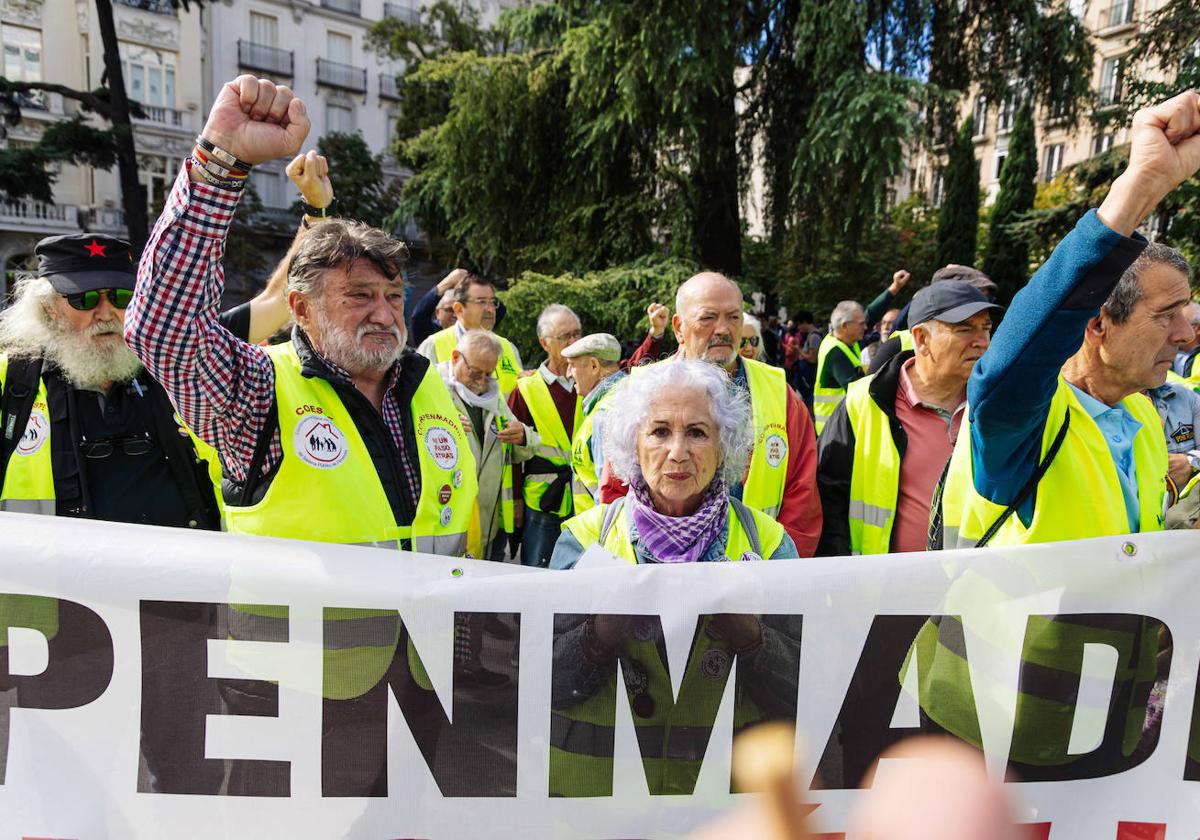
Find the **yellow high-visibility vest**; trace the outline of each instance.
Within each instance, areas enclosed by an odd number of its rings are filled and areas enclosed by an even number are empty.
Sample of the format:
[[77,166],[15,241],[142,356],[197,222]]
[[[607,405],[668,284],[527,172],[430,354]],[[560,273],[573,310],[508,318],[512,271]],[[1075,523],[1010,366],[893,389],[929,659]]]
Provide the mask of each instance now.
[[[556,466],[569,467],[571,463],[573,439],[583,421],[582,402],[577,393],[572,429],[567,432],[545,379],[539,373],[518,380],[517,387],[523,397],[541,441],[534,454]],[[556,477],[554,473],[532,473],[527,465],[523,480],[523,499],[528,508],[563,517],[571,513],[572,495],[569,488],[564,492],[562,501],[555,510],[545,511],[542,502],[542,497]]]
[[[493,334],[500,342],[502,349],[494,373],[497,379],[501,393],[507,399],[516,385],[521,372],[512,344],[504,337]],[[451,361],[453,352],[457,347],[459,338],[457,324],[436,333],[432,335],[435,358],[431,360],[435,365],[441,362]]]
[[818,436],[846,394],[845,388],[823,386],[822,382],[826,361],[831,352],[838,351],[844,354],[854,366],[861,369],[861,352],[857,341],[851,348],[831,333],[823,338],[819,348],[814,393],[814,407],[813,416],[815,431]]

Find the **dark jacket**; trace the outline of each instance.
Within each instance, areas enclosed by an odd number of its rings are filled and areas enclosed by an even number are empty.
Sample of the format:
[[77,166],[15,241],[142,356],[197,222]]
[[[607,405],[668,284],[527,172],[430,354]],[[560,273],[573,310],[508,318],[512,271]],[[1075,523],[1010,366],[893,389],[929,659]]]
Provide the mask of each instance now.
[[[850,554],[849,511],[850,491],[856,441],[847,411],[848,400],[843,400],[828,421],[818,439],[817,483],[823,510],[823,527],[816,556],[846,556]],[[913,351],[905,351],[891,357],[887,364],[874,375],[868,386],[869,396],[888,418],[892,436],[901,459],[906,453],[907,435],[896,415],[895,404],[902,364],[914,356]]]

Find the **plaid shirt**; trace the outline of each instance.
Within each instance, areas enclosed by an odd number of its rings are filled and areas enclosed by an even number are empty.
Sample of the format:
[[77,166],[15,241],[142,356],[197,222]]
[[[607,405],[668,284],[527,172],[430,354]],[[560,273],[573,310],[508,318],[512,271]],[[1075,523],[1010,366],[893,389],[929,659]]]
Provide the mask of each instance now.
[[[135,295],[125,315],[125,340],[168,393],[186,424],[219,452],[226,474],[236,482],[244,482],[257,439],[266,423],[275,394],[274,366],[263,348],[240,342],[216,320],[224,282],[222,262],[226,235],[242,192],[189,181],[185,162],[140,259]],[[420,477],[415,454],[406,450],[403,434],[406,407],[401,405],[395,389],[399,366],[389,372],[382,416],[392,437],[408,497],[414,509],[420,494]],[[284,453],[277,428],[264,465],[264,474],[280,462]],[[351,383],[350,375],[317,354],[336,382]],[[292,336],[299,352],[311,348],[299,329]]]

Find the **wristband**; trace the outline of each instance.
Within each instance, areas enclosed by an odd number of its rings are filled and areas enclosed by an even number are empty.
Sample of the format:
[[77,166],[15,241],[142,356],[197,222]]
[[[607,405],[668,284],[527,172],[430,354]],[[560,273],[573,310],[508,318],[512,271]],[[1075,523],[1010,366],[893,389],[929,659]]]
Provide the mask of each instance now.
[[190,171],[196,175],[200,180],[212,186],[230,190],[241,190],[245,184],[245,178],[222,177],[212,172],[194,153],[190,158]]
[[321,208],[316,207],[304,201],[303,203],[304,215],[316,218],[324,219],[329,217],[329,210],[332,204]]
[[196,137],[196,145],[206,152],[219,163],[230,169],[242,170],[248,173],[253,168],[253,164],[242,161],[230,152],[215,145],[201,134]]

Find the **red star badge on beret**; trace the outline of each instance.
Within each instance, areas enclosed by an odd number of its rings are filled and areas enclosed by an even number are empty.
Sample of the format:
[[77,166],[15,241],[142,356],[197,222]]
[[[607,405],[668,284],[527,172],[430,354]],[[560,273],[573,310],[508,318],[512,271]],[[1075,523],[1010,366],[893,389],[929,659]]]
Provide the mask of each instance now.
[[94,238],[90,244],[85,245],[89,252],[89,257],[98,257],[96,256],[104,257],[106,256],[105,251],[107,245],[98,244]]

